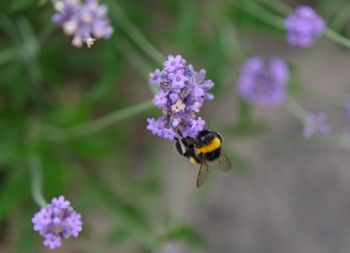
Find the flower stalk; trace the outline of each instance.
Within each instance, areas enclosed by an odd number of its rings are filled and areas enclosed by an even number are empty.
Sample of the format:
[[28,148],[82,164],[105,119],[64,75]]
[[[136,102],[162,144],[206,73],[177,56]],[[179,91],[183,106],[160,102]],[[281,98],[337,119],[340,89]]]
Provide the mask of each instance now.
[[94,121],[75,126],[64,130],[53,127],[47,127],[43,130],[47,133],[43,136],[47,136],[48,139],[52,141],[66,141],[72,139],[79,138],[95,134],[106,129],[106,128],[119,122],[127,119],[137,115],[153,108],[153,104],[152,101],[147,101],[124,109],[118,110],[98,119]]
[[31,154],[27,156],[27,162],[30,169],[31,179],[32,180],[31,185],[31,189],[32,197],[35,203],[42,208],[46,206],[46,202],[43,195],[42,188],[42,162],[38,154]]
[[165,57],[157,50],[139,30],[128,18],[124,12],[121,6],[115,1],[107,1],[114,15],[111,15],[111,20],[115,20],[115,24],[119,26],[132,40],[140,49],[151,58],[155,61],[160,64],[162,63]]
[[[237,6],[246,12],[262,21],[275,27],[280,29],[284,29],[284,22],[283,18],[279,17],[276,15],[270,12],[264,8],[256,2],[252,1],[247,1],[247,3],[241,4],[237,4]],[[350,39],[347,38],[341,35],[329,27],[327,27],[324,32],[324,36],[336,43],[345,47],[350,48]],[[287,12],[293,11],[286,5],[280,2],[279,1],[277,6],[276,1],[271,2],[273,3],[269,3],[269,6],[275,9],[275,11],[279,13],[284,16],[288,14]],[[270,2],[264,0],[262,2]]]
[[292,98],[288,98],[284,104],[285,108],[296,118],[302,123],[304,124],[305,120],[305,113],[306,113],[304,109],[294,100]]

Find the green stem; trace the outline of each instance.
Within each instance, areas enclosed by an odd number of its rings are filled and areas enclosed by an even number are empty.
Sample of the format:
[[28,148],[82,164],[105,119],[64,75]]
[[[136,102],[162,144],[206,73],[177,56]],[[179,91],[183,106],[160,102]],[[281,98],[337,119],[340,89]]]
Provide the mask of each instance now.
[[131,38],[136,45],[143,50],[145,54],[146,54],[158,63],[161,65],[165,57],[156,49],[138,29],[127,17],[124,12],[120,5],[115,1],[109,1],[109,6],[111,9],[111,13],[115,14],[117,15],[111,15],[111,20],[115,19],[115,23]]
[[116,48],[140,73],[144,76],[148,83],[148,85],[153,94],[156,94],[158,91],[156,87],[148,82],[149,77],[149,73],[152,71],[151,68],[147,62],[141,57],[131,48],[130,44],[125,41],[119,40],[116,44]]
[[239,40],[235,28],[231,23],[230,21],[224,18],[222,18],[217,22],[216,27],[219,38],[220,43],[224,52],[226,52],[226,56],[235,66],[236,67],[243,62],[247,55],[246,49]]
[[[330,134],[328,135],[323,135],[315,136],[313,139],[314,142],[319,142],[325,144],[329,144],[337,146],[341,146],[342,148],[349,149],[350,147],[350,135],[348,134]],[[294,100],[289,98],[284,104],[287,110],[294,116],[303,124],[304,124],[305,120],[305,110]]]
[[284,103],[286,109],[294,116],[303,123],[304,123],[305,119],[305,110],[294,100],[290,98]]
[[350,5],[348,4],[347,6],[338,11],[338,12],[335,18],[330,22],[330,26],[333,30],[337,31],[341,29],[347,21],[349,19],[350,9]]
[[22,61],[26,64],[29,76],[29,78],[34,85],[36,85],[41,82],[42,77],[42,73],[41,68],[38,62],[38,57],[40,49],[39,41],[38,40],[29,21],[26,17],[20,17],[16,22],[20,36],[22,41],[21,50],[21,55]]
[[47,127],[46,130],[47,134],[45,134],[49,140],[56,141],[63,141],[67,140],[91,135],[99,132],[114,124],[126,119],[130,118],[153,108],[153,101],[148,101],[143,103],[139,104],[120,110],[111,113],[101,118],[94,121],[79,125],[65,130],[60,130],[55,128]]
[[312,96],[319,100],[323,102],[330,103],[339,107],[345,108],[350,102],[350,96],[345,94],[339,93],[326,94],[319,92],[315,92],[315,90],[311,89],[304,88],[303,91],[303,93],[300,93],[298,97],[299,97],[302,99],[304,99],[308,97],[312,97]]
[[5,50],[4,49],[1,53],[0,51],[0,64],[5,64],[12,61],[13,60],[18,59],[19,55],[18,53],[18,49],[16,48],[10,48]]
[[[246,4],[236,5],[248,13],[264,22],[269,24],[278,28],[284,29],[283,21],[284,19],[273,14],[263,8],[259,4],[247,1]],[[324,36],[337,43],[343,46],[350,48],[350,40],[347,38],[339,34],[333,30],[331,28],[327,27],[324,32]],[[263,0],[263,2],[267,3],[277,11],[281,13],[281,15],[287,15],[288,11],[292,11],[288,6],[282,3],[278,2],[280,4],[276,6],[276,1],[271,2],[267,0]]]
[[263,3],[267,5],[274,10],[284,16],[288,15],[293,9],[284,3],[278,0],[258,0],[258,1]]
[[28,155],[27,160],[28,165],[30,169],[32,181],[31,187],[32,195],[34,202],[40,206],[40,207],[44,207],[46,206],[46,202],[43,196],[42,189],[42,166],[40,157],[36,154],[30,154],[32,155]]
[[266,10],[262,7],[256,3],[250,2],[251,1],[247,1],[240,4],[236,3],[236,7],[240,8],[249,14],[265,23],[270,24],[270,25],[280,29],[284,29],[284,19]]
[[337,33],[331,29],[330,28],[326,28],[324,35],[331,40],[337,43],[346,47],[350,48],[350,40],[347,38]]

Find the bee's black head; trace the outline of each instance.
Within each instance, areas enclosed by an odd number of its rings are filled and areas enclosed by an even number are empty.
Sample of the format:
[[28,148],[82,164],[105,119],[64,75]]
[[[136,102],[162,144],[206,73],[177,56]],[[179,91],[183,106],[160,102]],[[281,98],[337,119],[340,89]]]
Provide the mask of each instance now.
[[207,129],[203,129],[205,130],[200,131],[197,137],[197,139],[200,143],[205,144],[207,144],[211,142],[215,137],[215,133]]

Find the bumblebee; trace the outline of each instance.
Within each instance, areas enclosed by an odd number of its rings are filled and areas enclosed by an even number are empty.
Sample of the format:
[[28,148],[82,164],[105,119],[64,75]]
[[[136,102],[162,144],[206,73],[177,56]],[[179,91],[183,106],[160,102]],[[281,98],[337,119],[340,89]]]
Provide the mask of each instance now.
[[221,135],[217,132],[206,129],[199,132],[198,135],[194,138],[186,136],[183,136],[181,132],[177,130],[178,138],[175,138],[175,146],[178,152],[183,156],[189,159],[192,163],[201,165],[199,171],[197,178],[197,187],[200,187],[208,178],[209,168],[215,165],[219,169],[222,171],[229,171],[231,168],[231,164],[229,160],[226,156],[221,149],[222,139]]

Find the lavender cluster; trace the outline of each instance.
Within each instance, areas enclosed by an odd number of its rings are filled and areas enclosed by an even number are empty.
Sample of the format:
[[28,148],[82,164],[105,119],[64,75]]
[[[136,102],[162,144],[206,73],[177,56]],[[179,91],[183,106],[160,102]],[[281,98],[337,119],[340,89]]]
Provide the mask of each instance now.
[[249,103],[262,106],[274,106],[283,103],[287,95],[287,86],[289,79],[289,70],[287,64],[282,59],[278,58],[266,59],[256,56],[256,57],[249,58],[241,69],[237,87],[237,90],[241,97],[245,99]]
[[295,12],[289,15],[285,20],[285,27],[287,31],[287,40],[288,44],[295,46],[306,47],[311,47],[316,39],[321,36],[325,28],[325,22],[322,17],[319,16],[311,7],[307,6],[300,6],[296,8]]
[[112,35],[113,29],[110,25],[109,21],[107,17],[108,7],[104,4],[99,5],[99,0],[85,0],[83,5],[80,0],[60,0],[55,3],[55,8],[58,12],[52,16],[53,23],[61,24],[66,35],[73,36],[72,43],[75,47],[81,47],[85,43],[89,48],[93,45],[96,39],[104,38],[107,39]]
[[164,68],[162,70],[156,69],[150,76],[150,83],[158,87],[159,91],[154,97],[153,101],[155,106],[162,110],[162,116],[157,119],[151,118],[147,119],[148,123],[147,129],[157,136],[173,141],[176,136],[176,132],[179,131],[185,136],[195,137],[199,131],[203,130],[205,122],[201,117],[197,117],[200,110],[203,105],[204,101],[213,99],[213,95],[208,92],[214,85],[211,80],[206,80],[206,71],[203,69],[198,72],[194,70],[192,65],[188,65],[181,55],[169,55],[167,59],[163,64]]
[[59,196],[61,197],[52,199],[51,203],[46,206],[36,213],[32,220],[34,226],[34,230],[38,232],[44,239],[43,244],[47,247],[51,249],[56,249],[62,245],[62,240],[68,238],[72,236],[76,238],[82,229],[82,224],[81,215],[76,212],[71,206],[69,201],[65,200],[63,196]]

